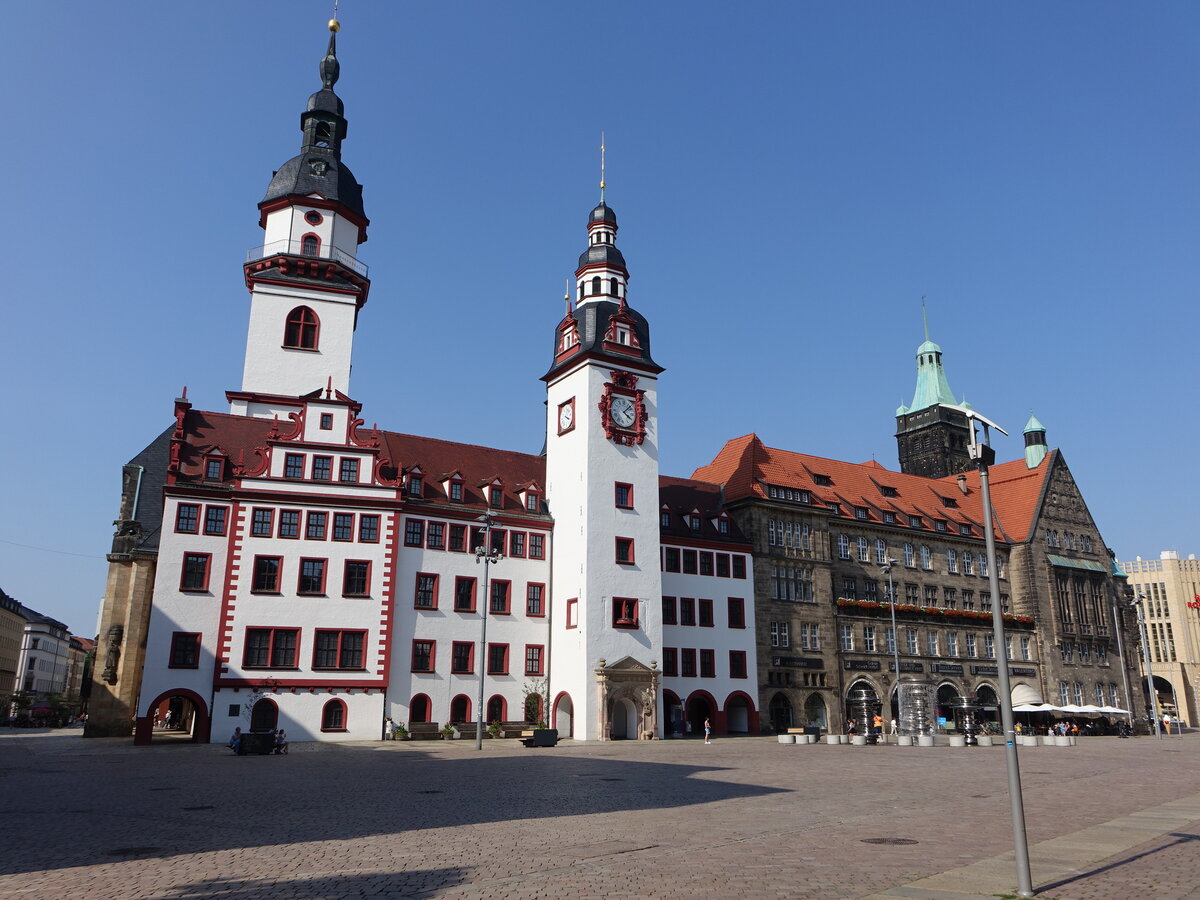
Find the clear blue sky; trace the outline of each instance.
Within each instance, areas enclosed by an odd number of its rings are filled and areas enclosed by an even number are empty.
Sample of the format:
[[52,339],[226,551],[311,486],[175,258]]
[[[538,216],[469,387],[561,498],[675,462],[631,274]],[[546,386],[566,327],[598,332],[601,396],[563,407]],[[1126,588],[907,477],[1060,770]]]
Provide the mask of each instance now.
[[[374,282],[357,334],[352,392],[381,427],[538,453],[543,442],[543,383],[564,286],[584,245],[586,215],[597,200],[599,132],[608,133],[608,193],[631,272],[631,303],[650,319],[661,379],[663,473],[684,476],[711,459],[725,440],[754,430],[771,446],[895,467],[894,408],[912,397],[923,294],[953,389],[1014,434],[996,445],[1002,460],[1022,454],[1021,426],[1034,410],[1069,463],[1108,542],[1122,559],[1170,548],[1200,553],[1196,394],[1200,9],[1193,3],[561,3],[389,3],[343,0],[339,52],[349,132],[343,156],[364,185],[371,239],[360,251]],[[119,494],[120,467],[171,422],[172,400],[185,384],[198,408],[225,410],[224,390],[239,387],[248,309],[240,262],[261,241],[256,208],[274,170],[299,150],[298,116],[317,81],[330,3],[268,0],[254,3],[23,3],[6,8],[3,351],[4,409],[0,588],[91,636]]]

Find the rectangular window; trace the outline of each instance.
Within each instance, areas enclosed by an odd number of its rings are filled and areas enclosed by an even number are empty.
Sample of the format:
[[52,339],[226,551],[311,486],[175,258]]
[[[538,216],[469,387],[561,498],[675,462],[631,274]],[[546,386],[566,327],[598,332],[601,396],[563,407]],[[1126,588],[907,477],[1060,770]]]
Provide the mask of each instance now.
[[710,649],[702,649],[699,651],[700,671],[700,676],[706,678],[713,678],[716,676],[715,665],[715,652]]
[[727,599],[728,607],[728,628],[745,628],[745,604],[743,598],[737,598],[731,597]]
[[950,657],[956,657],[959,655],[958,650],[958,634],[954,632],[947,633],[947,655]]
[[539,676],[543,675],[543,647],[540,645],[525,645],[525,668],[524,672],[526,676]]
[[916,655],[918,652],[918,634],[916,629],[912,628],[906,628],[906,652],[910,655]]
[[533,617],[540,617],[544,615],[544,607],[543,603],[544,593],[544,585],[539,583],[528,583],[527,588],[526,615]]
[[419,609],[437,609],[437,592],[438,578],[437,574],[417,573],[414,606]]
[[629,598],[613,597],[612,602],[612,624],[614,628],[635,629],[639,626],[639,604],[636,598]]
[[615,503],[616,507],[624,509],[633,509],[633,485],[624,483],[618,482],[615,485]]
[[451,524],[449,528],[448,550],[462,553],[465,549],[466,526]]
[[333,520],[333,540],[338,541],[352,541],[354,533],[354,514],[335,513]]
[[489,609],[491,614],[507,614],[511,613],[510,602],[510,594],[511,582],[504,580],[492,580],[490,587],[490,595],[491,599]]
[[273,533],[274,513],[273,509],[255,508],[252,511],[251,534],[256,537],[271,537]]
[[966,655],[971,658],[976,658],[978,654],[977,649],[977,637],[973,634],[966,634]]
[[635,562],[634,551],[634,542],[632,538],[618,537],[615,540],[615,560],[617,564],[631,565]]
[[325,581],[326,559],[301,559],[298,587],[298,593],[310,595],[320,595],[325,593]]
[[490,675],[504,675],[508,674],[508,660],[509,644],[488,644],[488,666],[487,673]]
[[295,668],[297,664],[297,655],[300,630],[291,628],[249,628],[246,633],[243,661],[244,668]]
[[188,553],[184,555],[180,587],[180,591],[208,591],[208,586],[211,554]]
[[339,476],[338,480],[343,483],[357,483],[359,480],[359,460],[355,458],[341,458],[339,466]]
[[490,532],[490,548],[493,554],[504,555],[507,541],[507,531],[493,528]]
[[572,629],[578,627],[578,598],[571,598],[566,601],[565,609],[566,611],[566,619],[565,628]]
[[208,506],[206,509],[204,531],[205,535],[222,536],[226,533],[226,523],[227,507],[221,506]]
[[841,597],[845,599],[857,599],[857,579],[854,577],[843,577],[842,582]]
[[[1020,637],[1020,647],[1021,659],[1027,661],[1031,659],[1030,650],[1030,637]],[[1101,652],[1105,649],[1101,646]],[[1104,664],[1104,660],[1102,658],[1102,664]]]
[[668,572],[680,572],[680,552],[678,548],[673,548],[669,547],[664,549],[664,570]]
[[985,657],[990,659],[995,657],[995,640],[993,635],[984,635],[985,651]]
[[732,569],[734,578],[746,579],[746,557],[739,555],[732,556]]
[[773,647],[781,647],[785,648],[790,647],[789,627],[789,623],[785,622],[770,622],[770,645]]
[[423,496],[423,478],[419,473],[414,473],[409,475],[406,488],[407,494],[413,497],[419,497]]
[[853,651],[854,647],[854,637],[853,626],[849,625],[840,625],[840,649],[844,652]]
[[198,668],[201,637],[201,633],[173,632],[169,661],[169,668]]
[[222,458],[210,458],[206,462],[205,476],[206,480],[222,480],[224,464]]
[[427,640],[413,640],[413,646],[411,672],[433,672],[435,668],[436,641]]
[[285,457],[284,477],[292,479],[302,479],[304,476],[304,456],[301,454],[294,454],[288,453]]
[[684,677],[696,677],[697,672],[696,663],[696,651],[693,649],[681,649],[681,675]]
[[700,627],[714,627],[714,612],[713,601],[709,599],[700,599],[697,601],[698,611],[698,619]]
[[525,501],[525,507],[527,511],[536,513],[539,509],[539,493],[531,491],[526,494]]
[[450,500],[460,502],[463,500],[463,485],[461,481],[450,481],[449,488],[449,496]]
[[510,536],[510,549],[509,556],[517,558],[523,558],[526,554],[526,533],[513,531]]
[[939,649],[938,634],[932,630],[927,633],[927,653],[931,656],[939,656]]
[[746,651],[741,651],[731,650],[729,653],[729,669],[731,678],[736,678],[743,679],[747,677],[747,668]]
[[451,672],[455,674],[473,674],[473,658],[474,644],[470,642],[452,642],[452,651]]
[[693,550],[684,550],[682,554],[683,572],[687,574],[696,574],[698,570],[697,552]]
[[279,532],[278,537],[286,539],[293,539],[298,538],[299,532],[300,512],[296,510],[280,510]]
[[307,513],[306,526],[306,538],[310,540],[324,540],[326,536],[327,520],[327,513],[311,511]]
[[694,599],[688,598],[680,598],[680,609],[679,624],[683,626],[695,626],[696,622],[695,607],[695,603]]
[[701,552],[699,555],[699,575],[712,576],[714,573],[714,555],[710,552]]
[[876,633],[874,625],[864,625],[863,629],[864,651],[869,652],[875,652],[876,648]]
[[316,481],[330,481],[332,470],[332,457],[324,456],[314,456],[312,462],[312,479]]
[[255,556],[251,591],[257,593],[277,593],[279,589],[282,564],[282,558],[275,556]]
[[404,545],[410,547],[422,547],[424,543],[424,521],[417,519],[406,519],[405,526],[405,530]]
[[662,621],[664,625],[677,625],[676,601],[675,597],[664,596],[662,599]]
[[730,577],[730,558],[728,554],[716,554],[716,575],[719,577]]
[[333,415],[328,413],[322,413],[320,416],[320,426],[321,430],[332,430],[333,426]]
[[678,671],[677,652],[675,648],[662,648],[663,664],[663,676],[674,677],[678,675]]
[[365,544],[374,544],[379,542],[379,516],[367,515],[362,515],[358,517],[358,539]]
[[476,578],[459,576],[455,581],[454,608],[455,612],[463,612],[474,613],[476,608]]
[[364,670],[365,666],[364,657],[365,631],[321,630],[317,629],[314,638],[314,646],[313,669],[322,669]]
[[426,542],[426,548],[433,550],[444,550],[445,523],[437,522],[429,522],[427,527]]
[[365,596],[369,595],[370,569],[370,562],[361,560],[347,560],[344,565],[343,596]]
[[177,508],[175,531],[182,533],[196,533],[198,528],[199,504],[192,504],[180,503]]
[[890,654],[895,654],[897,649],[896,644],[896,634],[894,629],[890,626],[885,629],[886,645],[886,652]]
[[490,506],[498,508],[502,506],[503,500],[503,493],[501,487],[493,485],[488,488],[488,501]]
[[529,536],[529,557],[533,559],[544,559],[544,535],[531,533]]

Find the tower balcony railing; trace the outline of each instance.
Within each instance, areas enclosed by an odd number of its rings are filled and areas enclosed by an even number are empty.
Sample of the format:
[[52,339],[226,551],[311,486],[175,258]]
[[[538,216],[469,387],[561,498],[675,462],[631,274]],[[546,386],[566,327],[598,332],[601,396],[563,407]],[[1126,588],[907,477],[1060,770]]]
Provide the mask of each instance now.
[[247,263],[279,254],[285,254],[320,259],[330,259],[354,271],[364,277],[368,277],[368,266],[351,254],[332,246],[323,245],[314,253],[310,247],[305,247],[304,240],[291,240],[285,239],[272,242],[249,250],[246,256]]

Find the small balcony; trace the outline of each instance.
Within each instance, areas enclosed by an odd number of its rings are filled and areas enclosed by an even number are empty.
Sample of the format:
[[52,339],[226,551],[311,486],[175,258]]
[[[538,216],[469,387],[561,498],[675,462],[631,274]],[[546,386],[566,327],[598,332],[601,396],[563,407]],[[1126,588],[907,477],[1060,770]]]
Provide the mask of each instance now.
[[330,245],[321,244],[315,253],[310,248],[306,248],[304,240],[279,240],[248,250],[245,261],[248,263],[281,254],[318,259],[329,259],[355,272],[365,278],[368,277],[368,266],[352,255]]

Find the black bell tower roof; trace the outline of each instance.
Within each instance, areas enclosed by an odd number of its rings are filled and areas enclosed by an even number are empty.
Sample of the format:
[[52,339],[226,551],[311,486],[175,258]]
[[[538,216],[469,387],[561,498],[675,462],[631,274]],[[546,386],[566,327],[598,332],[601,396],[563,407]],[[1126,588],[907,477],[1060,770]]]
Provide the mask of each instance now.
[[341,145],[347,134],[347,124],[342,101],[333,90],[340,73],[340,65],[336,55],[336,34],[339,28],[337,20],[331,20],[328,50],[318,67],[323,87],[309,97],[306,109],[300,116],[300,126],[303,136],[300,154],[287,161],[274,175],[259,209],[283,198],[315,194],[344,206],[350,214],[366,223],[361,186],[341,159]]

